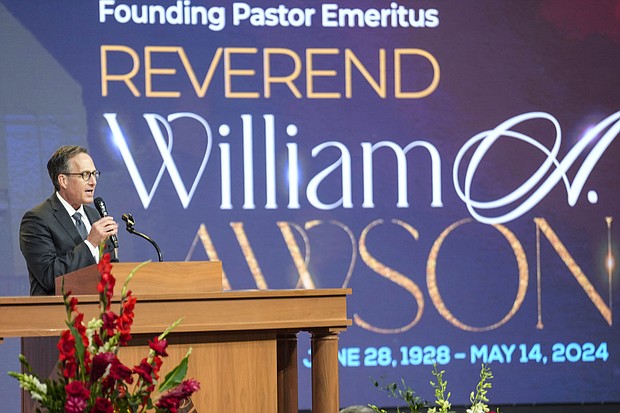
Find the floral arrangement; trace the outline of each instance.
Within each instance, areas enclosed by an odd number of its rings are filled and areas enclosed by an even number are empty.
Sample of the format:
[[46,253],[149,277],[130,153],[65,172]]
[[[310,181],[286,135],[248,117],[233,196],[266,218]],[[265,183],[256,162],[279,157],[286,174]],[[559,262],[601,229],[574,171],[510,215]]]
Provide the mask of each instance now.
[[[389,396],[403,400],[407,405],[410,413],[418,413],[426,409],[426,413],[455,413],[451,409],[452,405],[449,399],[451,395],[447,390],[447,381],[443,376],[445,372],[444,370],[439,371],[436,364],[434,364],[432,373],[436,381],[429,381],[435,392],[435,400],[432,404],[423,399],[419,396],[401,379],[401,386],[395,383],[391,383],[385,386],[374,380],[372,380],[375,387],[388,392]],[[490,381],[493,377],[491,370],[486,364],[483,364],[480,372],[480,379],[475,390],[470,393],[470,406],[465,413],[500,413],[499,407],[496,411],[491,411],[487,403],[489,402],[487,395],[488,390],[492,387]],[[387,413],[387,411],[374,405],[369,405],[375,412],[382,413]],[[401,413],[400,408],[397,408],[397,413]]]
[[116,279],[112,275],[109,253],[101,257],[98,267],[101,277],[98,287],[99,299],[99,316],[84,324],[84,314],[77,311],[78,299],[63,291],[63,298],[67,314],[67,329],[62,332],[58,345],[59,355],[57,380],[42,380],[37,377],[23,355],[19,357],[25,373],[9,372],[38,404],[37,413],[132,413],[152,411],[159,413],[177,413],[180,404],[199,389],[199,383],[193,379],[185,380],[191,348],[178,365],[166,375],[159,385],[157,396],[153,395],[160,378],[159,374],[164,357],[168,356],[166,335],[181,322],[180,318],[160,335],[149,341],[149,353],[140,363],[132,368],[125,365],[117,358],[120,347],[127,345],[131,337],[130,331],[133,322],[136,299],[127,288],[127,284],[141,265],[134,269],[123,286],[118,314],[110,309]]

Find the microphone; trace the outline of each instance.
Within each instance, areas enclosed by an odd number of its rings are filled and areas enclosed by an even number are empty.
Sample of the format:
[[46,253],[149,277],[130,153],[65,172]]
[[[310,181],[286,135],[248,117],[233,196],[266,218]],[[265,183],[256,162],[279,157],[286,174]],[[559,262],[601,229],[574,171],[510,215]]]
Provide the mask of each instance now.
[[[105,203],[101,197],[98,197],[94,199],[94,204],[101,217],[105,217],[108,216],[107,208],[106,207]],[[111,235],[110,238],[114,246],[114,248],[118,248],[118,240],[116,235]]]
[[145,239],[153,245],[156,250],[158,257],[159,262],[163,262],[163,258],[162,253],[159,247],[156,242],[146,235],[135,230],[133,227],[135,225],[135,221],[131,213],[127,213],[122,215],[122,219],[126,224],[126,230],[130,233],[138,236]]

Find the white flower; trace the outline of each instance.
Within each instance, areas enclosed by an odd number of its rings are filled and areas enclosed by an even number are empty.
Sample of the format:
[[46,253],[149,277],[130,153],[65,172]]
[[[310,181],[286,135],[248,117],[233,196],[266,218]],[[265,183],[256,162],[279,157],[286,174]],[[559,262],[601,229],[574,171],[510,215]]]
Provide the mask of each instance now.
[[490,411],[489,407],[485,404],[481,402],[479,402],[474,405],[470,408],[466,410],[466,413],[487,413]]
[[88,351],[91,353],[95,353],[95,347],[93,341],[94,336],[96,331],[100,329],[103,325],[103,320],[94,318],[88,322],[86,330],[86,335],[88,339]]
[[118,346],[119,339],[118,334],[116,334],[108,339],[104,344],[104,345],[99,348],[98,353],[102,353],[109,352],[116,353]]
[[18,378],[20,385],[20,387],[29,392],[30,392],[32,398],[41,402],[47,394],[47,385],[40,382],[38,378],[32,375],[26,374],[21,374]]
[[91,335],[94,335],[94,331],[97,330],[103,326],[103,320],[98,318],[93,318],[88,322],[87,327],[87,335],[89,331]]
[[436,413],[447,412],[451,408],[451,404],[449,401],[445,400],[437,400],[435,403],[440,407],[433,407],[428,409],[426,413]]

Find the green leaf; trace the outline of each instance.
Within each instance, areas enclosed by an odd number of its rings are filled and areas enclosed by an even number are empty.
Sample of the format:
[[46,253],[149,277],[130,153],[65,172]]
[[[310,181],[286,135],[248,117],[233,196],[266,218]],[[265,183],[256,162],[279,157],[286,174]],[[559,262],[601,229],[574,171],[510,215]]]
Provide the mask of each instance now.
[[177,366],[171,371],[167,374],[164,380],[159,387],[159,392],[163,393],[164,392],[173,388],[181,384],[187,373],[188,365],[188,360],[192,350],[192,348],[190,348],[185,356]]
[[121,297],[125,297],[126,296],[128,284],[138,270],[145,265],[151,262],[151,260],[150,260],[143,262],[136,266],[130,273],[126,279],[123,285],[123,287],[121,293]]
[[163,340],[173,329],[181,323],[184,318],[185,317],[181,317],[174,322],[162,333],[161,333],[158,337],[159,340]]
[[78,331],[70,321],[66,321],[66,325],[67,325],[75,341],[75,346],[77,362],[79,368],[77,373],[82,375],[82,379],[85,378],[85,372],[83,367],[85,366],[84,359],[85,361],[85,353],[86,349],[82,340],[82,337]]

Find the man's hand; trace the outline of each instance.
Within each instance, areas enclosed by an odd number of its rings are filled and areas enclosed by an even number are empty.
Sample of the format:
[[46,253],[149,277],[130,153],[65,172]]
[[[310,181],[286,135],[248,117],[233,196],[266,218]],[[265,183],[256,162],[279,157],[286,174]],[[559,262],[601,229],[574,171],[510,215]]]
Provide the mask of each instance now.
[[89,234],[87,240],[94,246],[98,246],[109,237],[113,235],[117,234],[118,229],[118,225],[111,216],[106,216],[93,223]]

